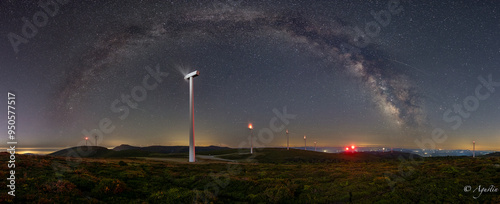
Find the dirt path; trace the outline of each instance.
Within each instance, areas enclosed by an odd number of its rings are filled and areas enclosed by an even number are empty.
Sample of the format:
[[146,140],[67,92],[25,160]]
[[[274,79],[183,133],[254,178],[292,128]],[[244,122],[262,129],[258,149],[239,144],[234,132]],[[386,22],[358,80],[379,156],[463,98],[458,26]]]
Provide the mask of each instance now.
[[199,156],[195,156],[198,158],[212,160],[224,161],[231,162],[236,162],[238,161],[226,159],[220,158],[214,156],[204,155],[197,155]]
[[[136,157],[134,158],[141,159],[159,161],[166,161],[184,163],[189,163],[187,160],[187,158],[169,158],[151,157]],[[214,156],[202,155],[196,155],[197,161],[203,162],[204,161],[216,161],[233,162],[237,162],[237,161],[226,159],[219,158]]]

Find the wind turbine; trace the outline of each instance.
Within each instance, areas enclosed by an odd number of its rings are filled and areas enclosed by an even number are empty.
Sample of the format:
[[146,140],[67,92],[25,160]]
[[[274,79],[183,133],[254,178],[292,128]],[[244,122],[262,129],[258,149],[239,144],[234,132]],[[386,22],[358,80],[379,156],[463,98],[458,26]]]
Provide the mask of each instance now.
[[199,76],[199,71],[196,70],[188,74],[184,77],[185,80],[189,80],[190,93],[190,98],[189,102],[190,106],[190,121],[191,123],[189,141],[189,162],[195,162],[195,153],[194,134],[194,104],[193,85],[193,78],[197,76]]
[[304,150],[306,150],[306,135],[304,135],[304,141],[305,143]]
[[475,158],[475,141],[473,141],[473,158]]
[[248,127],[250,131],[250,136],[251,146],[250,153],[253,154],[253,127],[251,123],[248,125]]
[[289,134],[288,136],[289,133],[287,128],[286,130],[287,144],[287,150],[289,150]]
[[88,137],[85,137],[86,142],[86,146],[88,146]]
[[315,140],[314,145],[314,151],[316,151],[316,146],[317,142]]

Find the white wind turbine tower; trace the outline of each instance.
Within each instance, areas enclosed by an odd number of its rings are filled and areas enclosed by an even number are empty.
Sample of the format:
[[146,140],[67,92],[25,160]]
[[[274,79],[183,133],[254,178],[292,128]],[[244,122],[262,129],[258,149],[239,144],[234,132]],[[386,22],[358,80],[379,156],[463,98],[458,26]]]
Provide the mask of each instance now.
[[253,125],[250,123],[248,126],[248,127],[250,131],[250,136],[251,146],[250,153],[253,154]]
[[473,158],[475,158],[475,141],[473,141]]
[[289,133],[287,128],[286,130],[287,144],[287,150],[289,150]]
[[189,80],[190,88],[190,102],[189,100],[190,108],[190,124],[191,122],[189,141],[189,162],[195,162],[195,153],[194,134],[194,104],[193,85],[193,78],[197,76],[199,76],[199,71],[194,71],[190,73],[186,75],[185,75],[184,79]]
[[305,143],[304,150],[306,150],[306,135],[304,135],[304,141]]

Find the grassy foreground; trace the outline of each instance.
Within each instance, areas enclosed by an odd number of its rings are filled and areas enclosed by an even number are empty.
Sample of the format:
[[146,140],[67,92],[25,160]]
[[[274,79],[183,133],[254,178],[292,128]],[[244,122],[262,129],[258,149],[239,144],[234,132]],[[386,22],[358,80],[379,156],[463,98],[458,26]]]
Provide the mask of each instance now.
[[330,154],[304,151],[300,150],[262,149],[252,157],[247,154],[240,154],[233,150],[207,153],[203,156],[214,155],[233,161],[203,160],[194,164],[184,162],[147,160],[140,158],[77,158],[25,155],[16,155],[16,197],[7,196],[8,154],[2,152],[0,159],[5,165],[0,166],[0,172],[2,189],[0,203],[12,202],[17,203],[201,203],[208,202],[223,203],[405,203],[500,203],[500,192],[486,192],[474,200],[480,193],[464,192],[464,187],[470,185],[473,190],[480,185],[486,187],[493,185],[500,188],[500,157],[471,158],[467,157],[415,158],[413,163],[409,158],[402,159],[389,155],[350,154]]

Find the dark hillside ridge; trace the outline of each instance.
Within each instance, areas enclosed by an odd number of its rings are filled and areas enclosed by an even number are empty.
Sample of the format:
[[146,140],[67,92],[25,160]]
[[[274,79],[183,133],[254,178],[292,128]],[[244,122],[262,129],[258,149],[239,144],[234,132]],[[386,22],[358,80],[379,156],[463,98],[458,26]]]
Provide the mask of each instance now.
[[[98,157],[110,158],[117,157],[145,157],[149,156],[153,153],[169,154],[174,153],[188,153],[189,147],[185,146],[160,146],[138,147],[127,145],[121,145],[112,149],[108,149],[104,147],[96,146],[85,146],[73,147],[61,150],[48,154],[49,156],[76,157],[91,157],[89,158]],[[231,148],[225,147],[209,146],[207,147],[196,147],[196,152],[213,151],[226,150]]]

